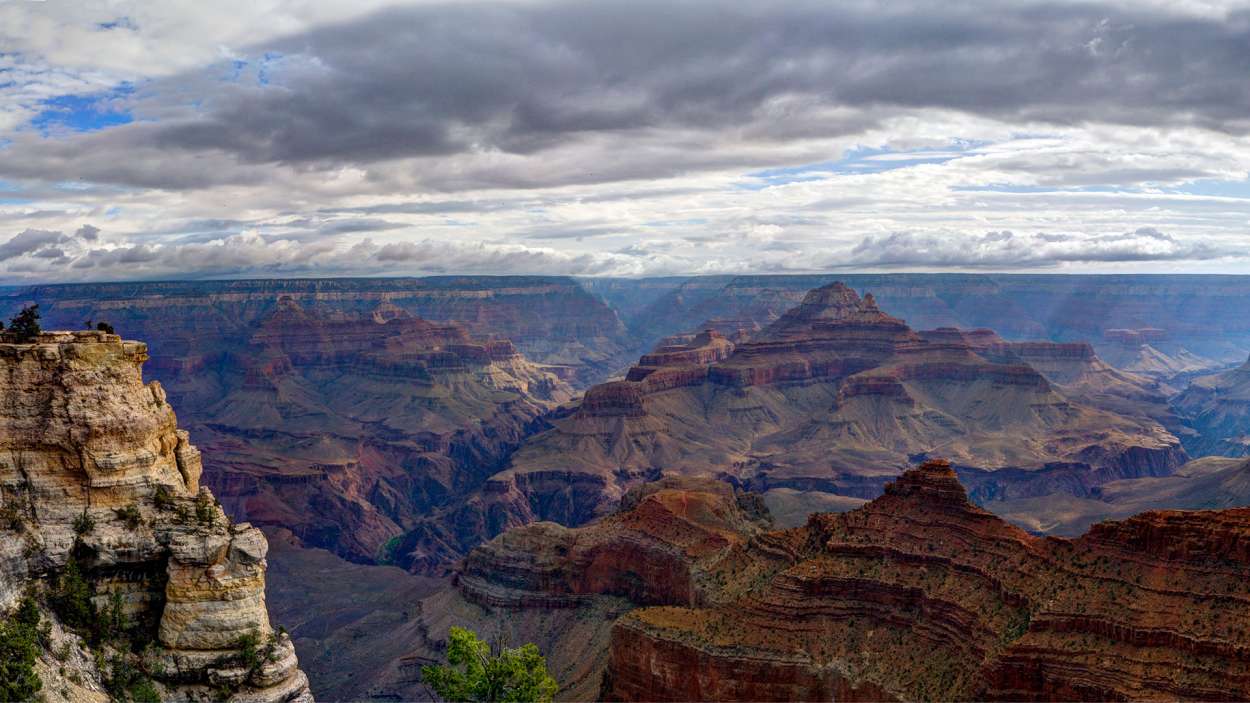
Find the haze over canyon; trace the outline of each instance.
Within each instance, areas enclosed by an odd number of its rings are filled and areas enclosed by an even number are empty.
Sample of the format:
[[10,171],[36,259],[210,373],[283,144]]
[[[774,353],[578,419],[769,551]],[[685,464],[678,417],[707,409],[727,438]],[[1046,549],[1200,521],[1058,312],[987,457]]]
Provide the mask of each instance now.
[[594,0],[0,0],[0,701],[71,703],[390,701],[1245,701],[1250,686],[1250,0]]

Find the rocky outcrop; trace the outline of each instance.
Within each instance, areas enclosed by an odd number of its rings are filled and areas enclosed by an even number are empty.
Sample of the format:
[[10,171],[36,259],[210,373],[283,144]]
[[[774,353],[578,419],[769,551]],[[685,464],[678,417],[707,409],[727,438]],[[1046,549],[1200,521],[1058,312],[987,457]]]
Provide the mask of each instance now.
[[[553,520],[570,526],[608,513],[631,486],[656,474],[709,476],[729,479],[756,490],[788,489],[839,492],[854,485],[854,497],[871,498],[886,480],[926,454],[941,454],[972,470],[1012,469],[1001,478],[1024,483],[1030,474],[1061,463],[1082,475],[1087,486],[1128,476],[1164,474],[1187,460],[1178,440],[1145,411],[1119,412],[1104,394],[1130,405],[1133,394],[1149,395],[1133,378],[1102,365],[1087,345],[1009,344],[987,330],[967,332],[951,328],[921,334],[879,308],[874,299],[836,283],[818,289],[721,360],[711,361],[729,344],[711,333],[665,344],[623,379],[591,388],[575,409],[548,417],[552,428],[529,439],[490,482],[507,490],[478,491],[454,511],[492,517],[456,523],[510,526],[536,520]],[[1033,367],[1024,357],[1039,359],[1061,386]],[[579,510],[566,509],[572,485],[578,486]],[[1031,482],[1033,488],[1076,486],[1065,481]],[[565,480],[528,480],[528,476],[562,476]],[[413,553],[427,555],[432,551],[414,544]]]
[[948,464],[932,462],[902,475],[876,500],[850,513],[814,515],[802,529],[757,536],[744,547],[726,583],[741,594],[706,607],[648,607],[630,612],[614,624],[603,695],[614,700],[782,700],[834,695],[849,700],[1049,700],[1240,699],[1250,695],[1250,632],[1243,623],[1250,608],[1250,509],[1190,513],[1171,511],[1149,513],[1118,523],[1104,523],[1075,541],[1034,537],[971,504]]
[[[143,384],[141,367],[148,357],[146,345],[101,332],[51,332],[28,344],[0,343],[0,508],[6,515],[0,539],[0,607],[9,609],[28,593],[37,599],[58,650],[42,653],[46,662],[60,661],[85,638],[102,656],[40,669],[49,698],[101,699],[127,659],[153,681],[164,700],[195,700],[212,695],[240,701],[306,701],[312,699],[287,635],[272,630],[265,604],[264,584],[267,544],[261,532],[246,523],[231,524],[208,490],[200,486],[201,455],[180,429],[160,383]],[[108,637],[100,636],[103,618],[108,618]],[[84,584],[66,596],[67,583]]]
[[1187,449],[1196,456],[1215,455],[1236,457],[1250,456],[1250,359],[1244,365],[1224,373],[1198,378],[1182,393],[1173,400],[1173,405],[1193,432],[1184,437]]
[[734,343],[714,329],[705,329],[697,334],[666,338],[649,353],[642,356],[637,365],[631,368],[625,380],[636,382],[644,379],[662,367],[698,366],[712,364],[728,358],[734,350]]
[[519,608],[575,607],[590,596],[620,596],[636,604],[701,604],[713,598],[719,587],[709,580],[710,564],[770,525],[768,513],[759,498],[712,479],[673,478],[639,486],[626,495],[618,512],[583,528],[567,528],[555,523],[541,522],[508,531],[469,553],[457,577],[458,588],[468,600],[492,607]]

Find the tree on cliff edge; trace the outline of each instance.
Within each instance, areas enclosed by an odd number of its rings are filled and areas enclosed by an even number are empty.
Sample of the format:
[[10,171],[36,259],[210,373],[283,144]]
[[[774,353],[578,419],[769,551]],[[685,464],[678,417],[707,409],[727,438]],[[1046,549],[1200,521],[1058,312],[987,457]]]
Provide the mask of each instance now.
[[9,327],[9,334],[14,337],[17,343],[26,343],[33,342],[41,332],[39,321],[38,305],[36,304],[22,309],[16,316],[12,318]]
[[463,628],[452,627],[450,631],[446,666],[426,666],[422,668],[422,679],[438,696],[446,701],[496,703],[550,703],[559,685],[548,673],[545,660],[536,646],[531,643],[515,649],[501,648],[496,652],[473,632]]

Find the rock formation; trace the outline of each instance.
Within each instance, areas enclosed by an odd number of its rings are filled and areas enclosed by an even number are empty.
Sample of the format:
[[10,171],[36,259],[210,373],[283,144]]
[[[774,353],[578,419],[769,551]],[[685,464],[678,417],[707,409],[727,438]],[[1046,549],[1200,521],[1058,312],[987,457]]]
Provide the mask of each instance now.
[[571,529],[552,523],[537,523],[511,530],[472,551],[454,578],[454,585],[415,604],[413,623],[396,629],[415,627],[424,639],[395,666],[397,673],[379,687],[389,695],[408,699],[421,694],[419,666],[440,658],[450,625],[468,626],[484,636],[515,643],[537,642],[561,688],[559,700],[598,700],[613,620],[639,604],[705,605],[726,597],[722,581],[745,544],[770,528],[769,517],[758,496],[738,490],[721,481],[676,476],[631,489],[616,512],[591,525]]
[[[576,526],[611,510],[630,486],[663,475],[718,476],[762,492],[775,489],[817,490],[860,498],[875,497],[885,482],[925,454],[942,454],[968,468],[1015,471],[1013,482],[1056,466],[1087,475],[1089,484],[1129,476],[1165,474],[1186,460],[1178,440],[1147,413],[1120,414],[1103,397],[1127,404],[1133,401],[1114,393],[1152,398],[1144,382],[1099,365],[1087,346],[1012,345],[985,331],[967,334],[949,328],[924,336],[880,309],[871,294],[862,297],[838,282],[809,292],[803,301],[721,359],[729,343],[711,332],[681,344],[668,344],[648,355],[625,378],[589,389],[576,409],[549,417],[552,428],[529,439],[482,489],[421,526],[400,545],[397,559],[419,569],[454,558],[468,547],[511,526],[543,519]],[[1076,393],[1072,398],[1021,357],[1044,358],[1052,372]],[[1052,490],[1063,481],[1030,482],[1030,491]],[[1077,370],[1061,357],[1075,354]]]
[[[882,306],[919,328],[943,327],[991,328],[1010,340],[1090,341],[1104,361],[1118,368],[1166,380],[1180,373],[1243,359],[1250,348],[1250,314],[1241,303],[1250,292],[1250,277],[1114,275],[1110,276],[885,273],[838,275],[848,286],[873,292]],[[836,280],[828,275],[795,276],[709,276],[689,279],[658,296],[647,296],[651,303],[625,317],[632,328],[659,337],[695,328],[707,319],[751,320],[765,327],[803,298],[806,291]],[[1141,334],[1118,337],[1122,330]],[[715,327],[729,337],[730,330]]]
[[812,515],[802,527],[771,532],[758,498],[713,481],[674,477],[630,491],[617,512],[579,529],[542,522],[506,532],[469,553],[452,589],[423,600],[418,621],[429,639],[409,655],[410,671],[435,655],[449,625],[466,625],[521,641],[539,641],[562,683],[561,699],[658,700],[1242,700],[1250,689],[1250,509],[1148,512],[1122,521],[1100,523],[1075,540],[1033,536],[971,503],[949,463],[933,460],[896,478],[880,497],[851,512]]
[[284,296],[303,308],[325,314],[368,316],[381,305],[389,305],[426,320],[458,323],[474,338],[510,339],[529,360],[561,368],[567,379],[583,387],[598,382],[631,362],[640,346],[630,338],[618,314],[572,279],[561,277],[506,276],[449,276],[424,278],[318,279],[109,283],[44,286],[0,290],[0,313],[5,319],[30,302],[40,303],[46,326],[81,327],[85,320],[108,320],[120,332],[149,342],[154,356],[147,373],[163,384],[187,420],[199,420],[199,409],[206,408],[241,381],[236,369],[258,324],[272,316]]
[[1250,456],[1250,359],[1245,364],[1224,373],[1197,378],[1186,390],[1173,400],[1173,404],[1193,432],[1183,438],[1189,451],[1196,455]]
[[210,696],[239,701],[308,701],[312,699],[287,634],[271,629],[264,592],[267,543],[260,531],[245,523],[231,524],[208,490],[200,486],[201,456],[177,424],[160,383],[143,384],[141,367],[148,357],[146,345],[101,332],[45,332],[32,344],[0,343],[0,512],[0,607],[7,611],[28,595],[40,602],[41,619],[51,626],[38,667],[46,700],[106,700],[114,690],[147,678],[165,700],[198,700]]
[[741,585],[741,595],[709,607],[652,607],[632,611],[614,623],[603,693],[615,700],[1112,700],[1184,699],[1235,700],[1250,696],[1250,509],[1190,513],[1174,511],[1147,513],[1122,522],[1100,524],[1075,541],[1033,537],[970,503],[948,464],[930,463],[895,480],[880,498],[853,512],[813,516],[805,527],[751,539],[725,583]]
[[288,528],[306,544],[326,548],[357,561],[368,562],[382,555],[385,542],[405,532],[428,509],[479,485],[535,427],[544,413],[573,394],[569,386],[547,368],[529,362],[505,339],[474,340],[461,325],[428,322],[391,305],[381,305],[367,316],[306,310],[293,299],[283,297],[274,313],[260,323],[241,362],[247,381],[204,412],[208,419],[192,428],[208,456],[206,480],[232,515],[262,526]]

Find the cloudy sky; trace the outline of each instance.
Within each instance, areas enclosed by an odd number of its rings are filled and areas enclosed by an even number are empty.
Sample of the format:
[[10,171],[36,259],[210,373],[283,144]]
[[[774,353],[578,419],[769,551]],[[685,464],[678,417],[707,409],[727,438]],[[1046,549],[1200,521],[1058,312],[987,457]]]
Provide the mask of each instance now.
[[615,275],[864,270],[1250,272],[1250,4],[1212,0],[1065,2],[800,2],[606,0],[398,3],[381,0],[0,0],[0,283],[251,276],[512,273]]

